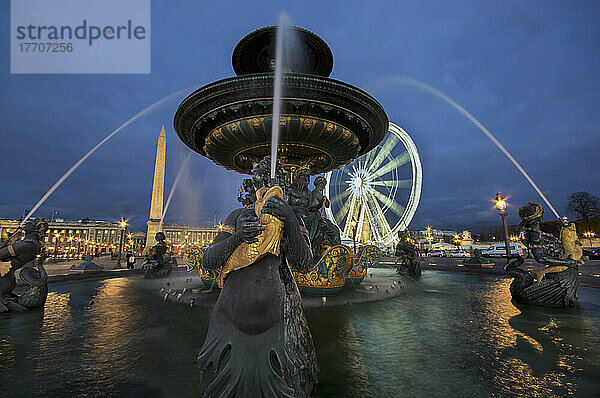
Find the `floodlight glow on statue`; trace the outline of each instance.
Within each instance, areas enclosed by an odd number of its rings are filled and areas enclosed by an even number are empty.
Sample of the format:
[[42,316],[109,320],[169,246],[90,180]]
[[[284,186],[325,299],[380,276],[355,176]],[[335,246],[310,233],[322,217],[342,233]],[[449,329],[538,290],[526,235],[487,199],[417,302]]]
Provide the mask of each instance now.
[[[422,168],[417,148],[408,134],[401,127],[389,122],[389,133],[381,144],[369,152],[342,168],[327,174],[327,189],[332,205],[327,210],[328,217],[338,225],[345,239],[352,239],[353,233],[352,220],[356,220],[358,224],[356,234],[359,240],[370,241],[385,245],[389,245],[396,240],[398,231],[406,229],[415,214],[420,199],[422,182]],[[402,169],[410,165],[410,174],[403,178],[403,172],[408,175],[408,170]],[[402,194],[402,190],[409,190],[408,195]]]

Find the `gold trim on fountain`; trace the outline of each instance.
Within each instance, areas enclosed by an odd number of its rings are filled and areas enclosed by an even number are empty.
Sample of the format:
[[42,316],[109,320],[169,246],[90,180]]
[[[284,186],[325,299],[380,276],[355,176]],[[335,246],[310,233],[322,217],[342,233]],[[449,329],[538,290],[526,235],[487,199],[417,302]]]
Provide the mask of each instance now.
[[[282,115],[279,120],[280,126],[280,142],[278,150],[278,156],[286,166],[303,167],[308,168],[312,174],[322,173],[342,166],[352,161],[360,151],[361,147],[358,138],[350,129],[326,119],[299,115]],[[252,117],[242,118],[225,123],[212,130],[206,137],[203,149],[209,158],[216,163],[228,169],[248,174],[255,163],[271,152],[271,127],[264,122],[272,115],[253,115]]]

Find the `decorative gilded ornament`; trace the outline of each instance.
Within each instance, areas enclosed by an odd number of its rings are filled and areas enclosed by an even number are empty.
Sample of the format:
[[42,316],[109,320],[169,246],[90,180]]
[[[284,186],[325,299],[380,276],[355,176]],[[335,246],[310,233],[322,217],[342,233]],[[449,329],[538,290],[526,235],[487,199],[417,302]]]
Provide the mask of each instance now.
[[250,122],[250,124],[253,128],[257,129],[261,127],[261,120],[257,118],[252,118]]
[[273,196],[284,197],[282,188],[278,186],[273,186],[268,189],[264,187],[260,189],[256,192],[257,198],[255,205],[255,214],[259,217],[259,221],[266,229],[257,237],[258,241],[251,243],[244,242],[239,245],[223,265],[221,271],[221,286],[230,272],[249,266],[268,253],[278,256],[280,252],[281,240],[283,229],[283,221],[270,214],[261,214],[262,209],[266,200]]

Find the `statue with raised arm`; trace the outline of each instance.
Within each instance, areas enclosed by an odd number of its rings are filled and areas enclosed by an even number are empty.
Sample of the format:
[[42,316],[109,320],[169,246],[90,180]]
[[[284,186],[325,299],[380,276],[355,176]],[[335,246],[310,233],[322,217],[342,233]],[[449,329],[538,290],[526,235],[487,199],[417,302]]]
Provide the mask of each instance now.
[[[565,255],[565,245],[555,237],[540,230],[540,223],[543,218],[543,208],[537,203],[529,203],[519,209],[519,215],[521,219],[521,240],[528,248],[537,262],[547,266],[540,270],[523,270],[518,267],[523,264],[523,259],[520,257],[505,266],[505,271],[514,277],[510,290],[514,299],[523,303],[556,306],[573,306],[577,298],[580,285],[578,266],[581,262],[580,258],[574,258],[572,253]],[[568,237],[573,235],[568,231],[561,234],[568,247],[572,245]],[[563,229],[572,228],[564,221]]]
[[322,176],[317,176],[314,181],[315,188],[311,191],[308,207],[308,215],[305,220],[311,242],[314,260],[318,261],[321,257],[321,253],[329,247],[337,246],[341,244],[340,231],[338,227],[333,224],[330,220],[325,217],[325,208],[330,207],[330,202],[323,192],[326,186],[326,179]]
[[277,182],[282,180],[282,168],[277,166],[278,176],[274,183],[270,177],[270,161],[267,157],[255,165],[251,173],[256,190],[257,198],[254,209],[235,209],[226,219],[223,227],[202,258],[202,267],[206,269],[220,269],[223,286],[212,314],[206,339],[198,357],[201,397],[237,396],[235,397],[309,397],[317,380],[317,362],[311,335],[303,313],[300,295],[289,266],[304,272],[310,266],[311,254],[307,237],[302,231],[302,221],[283,198],[284,192]]
[[[0,245],[0,262],[11,262],[7,264],[0,263],[0,312],[13,311],[22,311],[31,308],[43,306],[47,295],[47,275],[42,265],[46,257],[42,252],[43,242],[48,226],[47,222],[41,217],[29,221],[23,226],[24,236],[23,240],[17,240],[17,233]],[[17,284],[15,272],[21,268],[20,277],[27,287],[25,294],[18,296],[12,292]],[[33,262],[34,266],[26,265]]]

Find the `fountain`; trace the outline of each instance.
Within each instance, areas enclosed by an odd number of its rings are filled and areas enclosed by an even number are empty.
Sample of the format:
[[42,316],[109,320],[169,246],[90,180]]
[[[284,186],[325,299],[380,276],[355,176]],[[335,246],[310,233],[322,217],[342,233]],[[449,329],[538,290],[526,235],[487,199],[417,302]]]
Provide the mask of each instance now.
[[[388,119],[381,105],[364,91],[345,83],[328,78],[333,66],[333,57],[329,48],[319,37],[304,29],[294,28],[303,47],[303,55],[290,66],[291,73],[285,73],[281,79],[285,95],[281,100],[280,135],[278,157],[292,172],[305,165],[312,175],[336,169],[374,148],[383,138],[387,132]],[[180,138],[187,146],[221,166],[240,173],[249,174],[255,164],[270,153],[274,83],[272,67],[275,27],[267,27],[255,31],[243,38],[233,52],[233,66],[238,76],[211,83],[193,92],[180,105],[174,117],[174,128]]]
[[[194,253],[196,261],[200,261],[200,272],[209,270],[222,289],[214,309],[206,339],[198,358],[201,395],[276,396],[309,396],[317,379],[317,364],[311,335],[305,320],[296,281],[304,281],[314,293],[341,289],[347,281],[358,282],[366,275],[366,267],[377,251],[373,248],[365,247],[356,255],[345,246],[328,246],[332,232],[324,220],[322,209],[328,200],[322,195],[323,188],[319,182],[312,195],[308,188],[308,176],[337,169],[376,147],[387,133],[388,119],[381,105],[364,91],[345,83],[328,78],[333,66],[333,56],[327,44],[315,34],[299,27],[290,28],[296,40],[293,55],[283,65],[282,40],[276,40],[276,36],[284,36],[284,29],[271,26],[256,30],[243,38],[233,52],[233,68],[238,76],[211,83],[190,94],[179,106],[174,118],[174,127],[179,137],[188,147],[227,169],[252,176],[256,198],[229,215],[212,245],[203,252]],[[310,205],[316,224],[314,235],[320,238],[321,245],[309,247],[307,222]],[[319,203],[311,203],[313,195]]]
[[[281,115],[275,126],[280,128],[277,156],[284,166],[287,181],[286,194],[298,173],[319,174],[339,168],[376,147],[387,133],[388,119],[381,105],[364,91],[345,83],[328,78],[333,66],[333,56],[325,41],[308,31],[300,28],[293,28],[296,50],[281,78],[283,91],[280,107]],[[275,84],[274,68],[276,27],[266,27],[252,32],[240,41],[233,52],[233,67],[238,76],[209,84],[195,91],[180,104],[174,119],[175,130],[182,141],[193,150],[232,171],[249,174],[253,166],[272,151],[273,119]],[[318,251],[324,261],[303,275],[295,274],[300,287],[304,292],[321,295],[338,293],[347,281],[345,277],[329,278],[323,268],[339,263],[342,269],[333,272],[334,276],[349,272],[359,279],[366,274],[366,266],[378,252],[372,247],[354,257],[352,252],[342,248],[333,250],[328,257],[319,246]],[[206,283],[212,286],[216,273],[204,272]],[[349,257],[353,258],[348,267],[340,263],[350,262]]]

